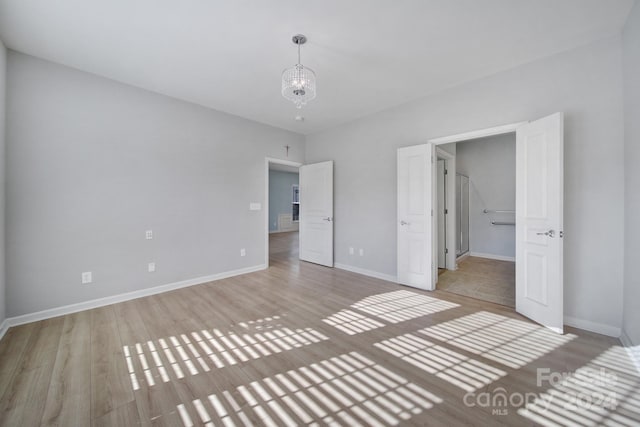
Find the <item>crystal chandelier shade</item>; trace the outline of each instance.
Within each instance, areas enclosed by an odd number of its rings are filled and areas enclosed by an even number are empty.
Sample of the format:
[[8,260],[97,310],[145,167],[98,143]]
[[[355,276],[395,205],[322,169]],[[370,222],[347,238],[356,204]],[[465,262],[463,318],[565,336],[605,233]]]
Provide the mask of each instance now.
[[292,40],[298,47],[298,63],[294,66],[285,70],[282,75],[282,93],[283,97],[293,102],[297,108],[301,108],[316,97],[316,76],[314,71],[309,68],[303,66],[300,62],[300,46],[306,42],[306,37],[302,35],[295,35]]

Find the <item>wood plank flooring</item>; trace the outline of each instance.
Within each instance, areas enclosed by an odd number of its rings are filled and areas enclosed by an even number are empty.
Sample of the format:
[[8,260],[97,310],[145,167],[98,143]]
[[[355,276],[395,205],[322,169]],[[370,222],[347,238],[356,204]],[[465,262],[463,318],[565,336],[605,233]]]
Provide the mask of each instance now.
[[297,262],[297,233],[272,234],[270,266],[267,270],[12,328],[0,342],[0,426],[57,425],[61,426],[322,425],[579,425],[640,425],[640,379],[618,340],[570,328],[562,337],[532,323],[505,307],[440,291],[426,292],[336,269]]

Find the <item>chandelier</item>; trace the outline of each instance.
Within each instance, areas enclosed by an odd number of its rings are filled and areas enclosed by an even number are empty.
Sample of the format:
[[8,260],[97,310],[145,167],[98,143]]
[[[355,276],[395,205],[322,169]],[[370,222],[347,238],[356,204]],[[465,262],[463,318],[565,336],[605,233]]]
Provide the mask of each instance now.
[[293,102],[299,110],[308,102],[312,100],[316,97],[316,76],[314,71],[302,65],[300,59],[300,46],[308,41],[304,35],[299,34],[292,37],[292,42],[298,46],[298,61],[296,65],[283,71],[282,76],[282,93],[283,97]]

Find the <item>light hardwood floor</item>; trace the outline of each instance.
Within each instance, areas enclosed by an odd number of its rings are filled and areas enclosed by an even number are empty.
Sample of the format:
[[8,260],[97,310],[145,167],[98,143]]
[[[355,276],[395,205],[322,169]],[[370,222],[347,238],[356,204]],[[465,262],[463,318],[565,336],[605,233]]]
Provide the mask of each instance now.
[[468,256],[459,261],[457,270],[444,270],[438,277],[437,289],[515,308],[515,262],[497,260]]
[[[638,425],[640,421],[639,379],[624,350],[616,339],[573,329],[561,336],[531,323],[508,308],[439,291],[429,293],[339,270],[301,263],[294,258],[296,233],[272,236],[272,261],[268,270],[12,328],[0,343],[0,424],[13,426],[50,425],[70,426],[197,425],[429,425]],[[550,376],[565,374],[563,382],[546,380]]]

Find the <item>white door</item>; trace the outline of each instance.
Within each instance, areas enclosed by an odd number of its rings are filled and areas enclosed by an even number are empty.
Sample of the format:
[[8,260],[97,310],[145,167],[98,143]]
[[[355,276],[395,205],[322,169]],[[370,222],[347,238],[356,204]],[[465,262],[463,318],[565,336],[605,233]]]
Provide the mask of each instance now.
[[438,268],[446,268],[446,198],[446,182],[445,184],[446,178],[445,171],[446,165],[445,160],[437,159],[437,219],[438,263]]
[[334,262],[333,257],[333,161],[325,162],[301,166],[299,170],[299,188],[300,208],[299,222],[300,226],[299,239],[299,256],[301,260],[332,267]]
[[431,187],[434,177],[434,169],[432,166],[433,152],[431,144],[427,144],[398,149],[397,168],[398,179],[397,230],[397,263],[398,283],[428,290],[433,289],[433,273],[432,210]]
[[563,333],[563,148],[563,113],[555,114],[519,127],[516,133],[516,311],[559,333]]

